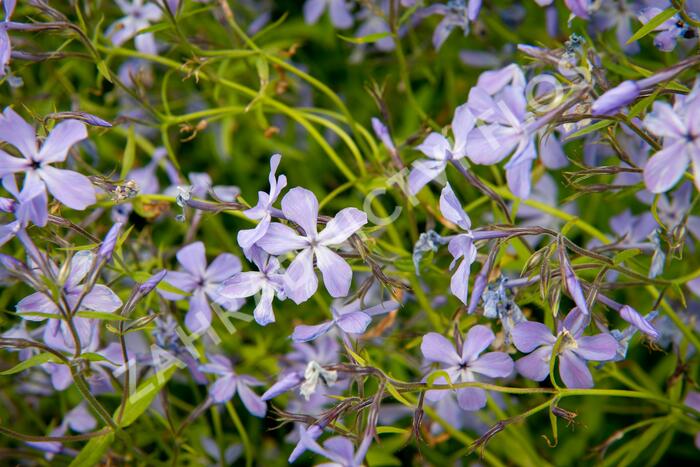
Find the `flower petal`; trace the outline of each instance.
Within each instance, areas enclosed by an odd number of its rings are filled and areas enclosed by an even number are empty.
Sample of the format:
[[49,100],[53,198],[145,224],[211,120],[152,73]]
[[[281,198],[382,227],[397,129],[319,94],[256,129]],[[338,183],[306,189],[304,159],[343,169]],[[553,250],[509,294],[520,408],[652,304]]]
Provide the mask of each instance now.
[[649,160],[644,168],[643,176],[646,187],[653,193],[660,193],[665,192],[675,185],[682,176],[688,165],[689,160],[684,151],[685,142],[679,141],[670,145],[655,153]]
[[352,279],[352,270],[346,261],[337,254],[326,247],[319,246],[314,249],[316,255],[318,268],[321,270],[324,284],[327,290],[332,297],[344,297],[348,294]]
[[360,334],[364,333],[371,321],[371,317],[363,312],[358,311],[344,314],[336,319],[336,324],[344,331],[351,334]]
[[334,218],[329,221],[324,229],[318,236],[319,243],[326,246],[339,244],[345,241],[354,233],[367,223],[367,214],[360,210],[355,208],[346,208],[338,212]]
[[475,360],[469,363],[468,367],[470,371],[489,377],[507,377],[513,372],[514,364],[509,355],[503,352],[490,352],[481,356]]
[[272,304],[275,294],[275,290],[269,286],[264,286],[262,289],[262,294],[254,310],[254,317],[257,323],[262,326],[275,322],[275,317]]
[[177,252],[176,256],[179,262],[185,270],[197,279],[201,279],[205,277],[207,265],[204,245],[201,241],[197,241],[185,246]]
[[423,337],[421,345],[421,350],[425,359],[431,362],[438,362],[450,366],[458,366],[462,363],[459,355],[458,355],[454,346],[450,341],[443,336],[434,332],[430,332]]
[[486,404],[486,391],[480,388],[463,388],[456,390],[458,403],[463,410],[470,411],[475,411],[483,408]]
[[102,312],[114,312],[122,306],[122,300],[108,287],[97,283],[92,289],[84,298],[81,305],[81,309],[84,308],[95,311]]
[[549,370],[550,360],[553,348],[551,345],[546,345],[541,347],[528,355],[519,359],[515,363],[517,371],[526,378],[536,381],[543,381],[549,374]]
[[602,361],[610,360],[615,357],[618,346],[618,341],[611,335],[606,333],[602,333],[592,336],[584,336],[577,339],[578,347],[570,350],[585,360]]
[[294,342],[307,342],[315,339],[328,332],[333,327],[334,323],[332,320],[321,324],[312,326],[306,325],[299,325],[295,327],[291,337]]
[[190,297],[189,304],[189,310],[185,317],[185,324],[190,331],[196,333],[202,332],[210,327],[212,316],[212,312],[205,294],[202,290],[198,290]]
[[251,414],[257,417],[264,417],[267,409],[266,403],[261,398],[261,397],[254,392],[245,384],[244,384],[239,380],[237,385],[238,389],[238,394],[244,405]]
[[74,144],[88,137],[86,126],[83,122],[76,120],[66,120],[59,123],[53,128],[44,142],[39,152],[37,160],[41,161],[45,163],[62,162],[66,159],[69,150]]
[[241,263],[238,257],[229,253],[223,253],[215,258],[206,270],[205,277],[208,282],[213,283],[220,283],[238,273],[241,272]]
[[0,179],[7,175],[25,171],[29,170],[30,165],[31,163],[26,159],[11,156],[3,150],[0,150]]
[[265,277],[263,273],[250,271],[248,272],[242,272],[235,275],[223,283],[221,288],[218,291],[219,294],[227,298],[244,298],[249,297],[259,292],[264,286]]
[[35,129],[30,125],[10,107],[6,107],[0,118],[0,141],[4,141],[16,147],[25,158],[30,159],[34,159],[37,155],[37,145]]
[[47,187],[50,193],[63,204],[73,209],[82,210],[96,202],[95,190],[92,184],[88,178],[80,173],[69,170],[57,169],[48,165],[44,165],[37,171]]
[[[36,292],[24,298],[17,303],[16,308],[17,313],[39,312],[49,314],[54,314],[58,315],[59,311],[57,307],[54,303],[48,296],[41,292]],[[41,321],[47,318],[29,315],[21,315],[21,318],[32,321]]]
[[577,356],[572,350],[566,350],[560,355],[559,362],[559,373],[562,380],[568,388],[591,388],[594,386],[592,376],[585,361]]
[[471,226],[471,222],[469,217],[462,207],[462,205],[456,196],[449,183],[442,190],[439,202],[441,212],[446,219],[465,230],[469,230]]
[[290,190],[283,198],[281,202],[282,210],[286,218],[298,224],[304,231],[307,237],[315,238],[317,233],[318,209],[318,202],[316,196],[310,191],[304,188],[296,187]]
[[295,250],[306,248],[309,244],[308,240],[304,237],[297,234],[295,230],[285,225],[277,223],[270,224],[266,233],[263,237],[256,242],[256,245],[272,255],[280,255]]
[[426,184],[440,175],[445,169],[446,165],[446,161],[442,160],[428,160],[423,159],[415,161],[412,165],[412,168],[408,178],[409,192],[413,195],[417,194]]
[[462,349],[461,362],[472,362],[476,360],[480,354],[492,343],[495,338],[495,335],[489,327],[482,325],[475,325],[470,328],[464,340]]
[[216,403],[223,403],[229,401],[234,395],[236,391],[236,377],[232,373],[219,378],[210,386],[209,393],[212,399]]
[[511,332],[511,337],[516,348],[520,351],[526,353],[532,352],[536,348],[543,345],[552,345],[557,341],[548,327],[541,323],[533,321],[525,321],[516,325]]

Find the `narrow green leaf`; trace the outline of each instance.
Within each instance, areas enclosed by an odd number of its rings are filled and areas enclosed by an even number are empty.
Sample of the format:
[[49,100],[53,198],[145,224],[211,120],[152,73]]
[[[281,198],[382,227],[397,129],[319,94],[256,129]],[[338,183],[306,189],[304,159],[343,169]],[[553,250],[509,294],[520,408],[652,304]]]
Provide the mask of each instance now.
[[114,433],[110,433],[105,435],[91,439],[69,465],[69,467],[86,467],[98,464],[106,451],[112,443],[114,439]]
[[375,42],[390,36],[390,32],[379,32],[360,37],[351,37],[338,34],[336,35],[344,41],[355,44],[366,44]]
[[167,368],[148,378],[142,382],[134,393],[128,399],[120,425],[123,428],[128,426],[134,422],[138,417],[146,411],[158,393],[165,385],[177,369],[177,365],[173,364]]
[[607,127],[615,123],[615,120],[603,120],[587,126],[580,130],[572,134],[567,136],[567,140],[571,140],[579,137],[593,132]]
[[55,356],[49,353],[40,353],[29,358],[21,362],[13,368],[0,372],[0,376],[5,376],[15,374],[21,372],[25,370],[51,361],[58,362]]
[[644,25],[632,35],[626,43],[628,45],[644,37],[653,31],[659,26],[667,20],[674,16],[678,12],[674,8],[670,7],[657,15]]
[[398,391],[392,384],[387,382],[386,387],[387,391],[392,395],[392,397],[404,405],[410,408],[414,408],[413,404],[412,404],[398,392]]
[[377,426],[376,429],[377,434],[407,434],[409,430],[391,426]]
[[616,254],[613,258],[613,264],[617,265],[621,264],[627,260],[632,258],[640,254],[641,250],[637,248],[625,250]]
[[135,158],[135,132],[134,127],[135,126],[131,125],[128,132],[126,145],[123,156],[122,163],[122,167],[120,177],[122,180],[125,179],[128,174],[131,170],[133,166]]
[[120,315],[114,313],[93,311],[81,311],[77,313],[78,318],[79,317],[94,319],[112,321],[125,321],[128,319]]

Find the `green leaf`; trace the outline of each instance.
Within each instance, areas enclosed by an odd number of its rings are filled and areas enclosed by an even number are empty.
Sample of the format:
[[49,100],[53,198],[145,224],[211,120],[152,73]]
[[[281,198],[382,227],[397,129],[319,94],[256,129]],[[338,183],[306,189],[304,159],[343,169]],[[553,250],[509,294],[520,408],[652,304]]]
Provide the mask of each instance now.
[[120,177],[123,181],[131,170],[133,166],[135,158],[135,132],[134,127],[132,124],[129,128],[126,145],[123,156],[122,163],[122,167]]
[[377,426],[376,429],[377,434],[407,434],[409,431],[406,429],[390,426]]
[[[121,422],[119,424],[120,428],[124,428],[130,425],[142,414],[146,411],[158,393],[170,379],[177,368],[174,364],[145,380],[141,383],[134,394],[130,396],[127,402]],[[83,448],[76,458],[71,462],[70,467],[86,467],[98,464],[114,440],[114,433],[110,433],[99,437],[91,439]],[[120,409],[116,410],[115,419],[117,415]]]
[[97,68],[100,73],[108,82],[113,83],[112,79],[110,75],[109,69],[104,61],[100,60],[97,64]]
[[446,383],[439,383],[442,384],[452,385],[451,379],[448,373],[444,370],[439,370],[434,372],[427,378],[426,383],[430,386],[434,385],[435,384],[435,380],[439,378],[439,377],[443,377],[446,381]]
[[347,42],[355,44],[366,44],[375,42],[390,36],[390,32],[379,32],[360,37],[351,37],[338,34],[337,35],[339,38]]
[[95,465],[99,463],[107,449],[112,443],[114,439],[114,433],[110,433],[105,435],[91,439],[69,465],[69,467],[83,467]]
[[579,137],[593,132],[607,127],[614,124],[616,122],[613,120],[602,120],[597,122],[582,129],[572,134],[567,136],[567,140],[571,140]]
[[55,356],[49,353],[41,353],[31,357],[28,359],[21,362],[13,368],[0,372],[0,376],[5,376],[15,374],[38,365],[40,365],[49,362],[61,362]]
[[635,32],[626,43],[626,46],[644,37],[653,31],[659,26],[667,20],[674,16],[678,12],[674,8],[670,7],[657,15]]
[[91,311],[81,311],[77,313],[78,317],[94,319],[112,321],[126,321],[126,318],[118,314],[105,312]]
[[396,400],[404,405],[413,409],[415,407],[408,400],[401,395],[398,391],[391,383],[387,382],[386,387],[387,390]]
[[[148,378],[141,383],[135,392],[128,398],[122,419],[118,425],[123,428],[128,426],[134,422],[138,417],[146,411],[158,393],[172,376],[178,367],[174,363],[167,368]],[[117,414],[115,412],[115,419]]]
[[641,250],[637,248],[625,250],[616,254],[613,258],[613,263],[616,265],[622,264],[623,262],[636,256],[640,254]]

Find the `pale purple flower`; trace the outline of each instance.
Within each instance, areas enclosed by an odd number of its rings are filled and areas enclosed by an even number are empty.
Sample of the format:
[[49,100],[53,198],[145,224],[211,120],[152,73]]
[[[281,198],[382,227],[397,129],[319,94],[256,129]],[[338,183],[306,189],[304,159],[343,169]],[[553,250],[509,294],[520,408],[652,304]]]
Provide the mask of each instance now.
[[652,232],[657,226],[656,221],[651,213],[645,212],[637,216],[632,215],[630,210],[628,209],[621,214],[610,219],[610,225],[612,230],[623,243],[638,243],[644,241]]
[[[358,19],[364,16],[364,21],[360,24],[355,33],[355,37],[361,38],[375,34],[385,34],[385,36],[371,43],[377,50],[385,52],[393,50],[395,46],[394,40],[391,36],[391,31],[386,19],[377,15],[369,8],[364,8],[362,12],[358,15]],[[358,57],[358,51],[362,50],[365,44],[360,44],[353,55]],[[386,7],[384,11],[388,10],[388,1],[382,4]],[[403,28],[399,32],[400,36],[404,30]],[[359,55],[361,58],[361,51]]]
[[636,41],[628,45],[627,42],[633,34],[632,24],[634,19],[636,20],[638,13],[633,2],[624,0],[612,2],[603,2],[600,7],[592,16],[592,23],[596,30],[601,31],[614,29],[619,46],[628,54],[635,54],[639,52],[639,45]]
[[466,156],[467,136],[474,127],[474,118],[467,105],[463,104],[455,109],[451,126],[454,139],[452,143],[440,133],[433,132],[416,148],[424,154],[429,159],[420,159],[414,162],[408,178],[409,190],[412,195],[418,193],[423,186],[443,173],[448,163],[453,160],[458,160]]
[[4,15],[5,13],[4,21],[0,23],[0,77],[5,76],[11,57],[11,42],[7,31],[13,29],[13,24],[10,20],[16,5],[16,0],[4,0],[3,2]]
[[298,304],[307,300],[317,291],[318,281],[314,268],[314,257],[322,274],[325,287],[332,297],[345,297],[348,293],[352,278],[352,271],[347,262],[329,248],[341,244],[367,223],[367,214],[355,208],[345,208],[329,221],[322,232],[317,232],[318,214],[318,201],[313,193],[301,187],[295,187],[288,192],[281,201],[282,211],[286,219],[294,222],[304,231],[301,235],[290,227],[280,223],[272,223],[268,228],[268,233],[256,244],[272,255],[280,255],[296,250],[301,250],[288,267],[285,276],[285,294]]
[[150,54],[157,54],[157,46],[152,32],[140,33],[140,31],[149,27],[152,23],[160,20],[163,12],[156,4],[149,2],[144,3],[144,0],[133,0],[130,2],[126,0],[115,0],[125,16],[110,26],[107,31],[106,34],[115,46],[120,46],[130,39],[135,37],[134,41],[137,50],[143,53]]
[[[52,437],[60,437],[65,435],[69,429],[78,433],[86,433],[95,429],[97,425],[97,421],[88,410],[84,401],[66,414],[61,424],[52,430],[48,435]],[[46,459],[51,460],[55,454],[60,453],[63,448],[62,443],[55,441],[48,441],[44,442],[25,442],[29,446],[38,449],[46,453]]]
[[275,321],[275,316],[272,307],[272,301],[276,295],[281,301],[286,298],[284,291],[284,275],[279,261],[276,257],[270,256],[260,248],[253,245],[247,254],[259,271],[252,271],[240,272],[223,282],[219,292],[222,297],[233,299],[242,299],[261,293],[254,310],[254,317],[257,323],[264,326]]
[[[646,78],[635,81],[630,80],[622,82],[621,84],[607,91],[594,102],[591,107],[591,113],[594,115],[610,115],[619,111],[624,107],[630,104],[645,90],[651,89],[660,84],[671,80],[689,66],[692,66],[693,62],[686,61],[662,70]],[[678,101],[681,104],[686,101],[694,99],[698,94],[697,88],[696,91],[687,97],[680,97]]]
[[418,19],[431,15],[436,14],[443,16],[443,18],[436,28],[433,34],[433,45],[436,50],[439,50],[452,31],[456,28],[461,28],[465,37],[469,32],[469,25],[470,21],[475,21],[480,11],[482,0],[449,0],[445,4],[438,3],[416,11],[414,16]]
[[[630,341],[638,331],[643,328],[649,329],[653,329],[655,333],[657,332],[655,327],[651,324],[658,314],[658,311],[652,311],[642,318],[645,323],[637,323],[640,327],[634,324],[629,326],[623,330],[614,329],[609,331],[609,332],[617,342],[618,346],[615,357],[609,361],[613,361],[611,362],[623,361],[626,357]],[[602,332],[607,332],[607,328],[601,328]],[[654,337],[655,341],[658,337]]]
[[677,99],[674,106],[658,101],[654,102],[653,110],[644,120],[645,127],[653,134],[663,139],[663,147],[651,157],[644,169],[644,181],[647,188],[653,193],[661,193],[667,191],[679,181],[689,164],[693,165],[695,184],[700,190],[700,88],[697,81],[692,93],[685,98]]
[[[8,143],[16,148],[24,158],[13,157],[0,149],[0,176],[5,187],[11,186],[8,177],[18,173],[25,173],[24,189],[28,189],[30,194],[40,190],[47,190],[62,203],[73,209],[82,210],[96,201],[94,188],[88,177],[73,171],[55,168],[51,164],[65,161],[69,150],[73,145],[87,137],[85,124],[76,120],[66,120],[57,124],[39,148],[34,128],[26,122],[12,109],[7,107],[0,118],[0,141]],[[46,203],[41,204],[47,197],[33,196],[32,208],[38,213],[47,209]]]
[[[470,230],[471,222],[469,217],[462,207],[451,187],[448,183],[442,190],[440,198],[440,209],[443,215],[447,219],[463,229],[467,233],[455,235],[449,242],[448,249],[454,259],[450,265],[450,270],[454,270],[450,284],[450,290],[465,306],[468,302],[468,287],[471,264],[476,260],[477,252],[474,242],[474,238]],[[455,267],[460,260],[462,260],[455,270]]]
[[[670,52],[676,47],[678,39],[693,39],[698,37],[698,29],[684,22],[680,16],[677,14],[668,19],[654,29],[658,33],[654,38],[654,45],[660,50],[666,52]],[[661,8],[651,7],[641,11],[638,18],[644,25],[664,11]],[[694,12],[689,14],[692,16],[697,17]]]
[[568,256],[562,246],[560,246],[559,251],[560,266],[562,279],[565,289],[580,311],[584,314],[589,314],[589,311],[581,285],[577,278],[569,260]]
[[565,0],[565,4],[572,14],[580,18],[585,19],[589,19],[593,6],[592,0]]
[[378,118],[372,117],[371,121],[374,133],[381,141],[386,148],[392,153],[396,153],[396,148],[393,139],[389,130],[387,126]]
[[[182,267],[183,271],[168,271],[164,280],[180,290],[189,294],[189,310],[185,318],[185,325],[193,332],[199,332],[209,328],[212,318],[212,311],[208,300],[210,300],[228,310],[236,310],[242,306],[242,300],[236,299],[229,299],[220,294],[220,284],[241,271],[240,259],[229,253],[223,253],[216,257],[211,264],[207,266],[204,243],[200,242],[194,242],[180,249],[176,255],[178,262]],[[158,289],[158,292],[166,298],[172,300],[177,300],[185,298],[180,294]]]
[[97,256],[100,260],[107,261],[111,258],[115,248],[121,232],[123,224],[118,222],[113,224],[113,225],[108,232],[98,250]]
[[[315,362],[321,369],[326,365],[337,363],[339,356],[339,351],[340,347],[336,337],[329,334],[327,334],[312,343],[308,342],[295,342],[293,345],[294,350],[281,360],[289,365],[274,384],[262,395],[262,399],[266,401],[276,397],[295,388],[300,386],[306,379],[306,372],[312,362]],[[315,395],[318,380],[313,388],[309,388]],[[322,381],[327,385],[331,384],[325,376]]]
[[307,342],[315,339],[327,333],[336,327],[342,332],[346,333],[359,335],[364,333],[369,325],[373,316],[390,312],[398,308],[399,304],[395,301],[389,300],[368,308],[362,308],[361,300],[357,299],[345,305],[337,301],[331,306],[331,311],[334,319],[318,325],[300,325],[296,326],[291,337],[294,342]]
[[337,29],[346,29],[352,26],[353,22],[353,18],[351,12],[352,4],[345,0],[306,0],[303,6],[304,19],[307,24],[315,24],[319,19],[326,9],[328,9],[331,22]]
[[261,386],[263,383],[252,377],[247,375],[240,375],[234,372],[233,366],[228,358],[218,355],[214,355],[210,357],[210,363],[203,364],[200,368],[202,372],[217,375],[217,380],[209,387],[209,395],[216,404],[224,403],[232,399],[237,392],[247,410],[253,415],[257,417],[264,417],[267,409],[266,404],[250,387]]
[[273,205],[287,184],[287,180],[285,175],[276,176],[277,169],[281,160],[281,154],[275,154],[271,157],[269,177],[270,192],[266,193],[262,191],[258,192],[258,203],[253,207],[243,212],[248,218],[260,221],[254,229],[244,230],[240,230],[237,237],[239,245],[244,249],[248,249],[265,235],[271,222],[273,211]]
[[372,442],[372,436],[365,435],[356,451],[351,440],[341,436],[337,436],[327,439],[323,444],[323,446],[319,445],[314,436],[317,433],[308,433],[308,431],[303,431],[301,437],[300,444],[303,448],[325,457],[330,461],[321,465],[329,467],[361,467],[367,452]]
[[558,352],[559,362],[559,375],[566,386],[570,388],[590,388],[594,385],[592,376],[586,364],[588,360],[599,361],[606,361],[615,358],[618,345],[616,340],[609,334],[603,333],[592,336],[583,336],[583,332],[590,321],[590,315],[585,315],[575,307],[558,326],[558,333],[555,337],[546,325],[538,322],[526,321],[516,325],[512,332],[513,341],[517,349],[530,355],[520,358],[515,364],[518,372],[527,378],[537,381],[542,381],[549,375],[550,361],[553,357],[554,345],[560,339]]
[[[95,254],[89,251],[80,251],[73,256],[67,269],[64,273],[59,275],[59,270],[55,265],[51,266],[56,276],[61,280],[58,284],[65,299],[67,306],[73,311],[86,285],[82,283],[94,264]],[[19,301],[16,306],[17,313],[24,319],[35,321],[41,321],[46,319],[46,315],[54,315],[59,318],[60,312],[52,297],[42,292],[36,292]],[[122,304],[121,300],[109,287],[96,283],[80,302],[80,310],[88,310],[111,313],[120,308]],[[42,316],[32,315],[32,312],[42,313]]]
[[[530,173],[533,161],[537,158],[537,148],[544,164],[553,168],[560,168],[568,163],[555,134],[541,135],[538,143],[536,138],[553,114],[537,118],[527,112],[527,104],[524,93],[524,88],[519,85],[508,84],[492,96],[484,87],[476,86],[471,89],[469,97],[469,107],[484,124],[476,127],[469,133],[466,148],[466,154],[473,163],[488,165],[495,164],[511,155],[509,162],[505,166],[508,186],[515,195],[521,198],[527,198],[531,190]],[[510,78],[511,71],[504,76]]]
[[692,204],[691,197],[693,193],[692,183],[686,181],[670,195],[666,194],[659,195],[656,204],[657,215],[661,222],[671,231],[685,221],[685,229],[698,240],[700,240],[700,216],[689,214]]
[[41,184],[26,184],[19,192],[14,175],[7,175],[3,180],[5,189],[16,199],[13,199],[0,197],[0,212],[12,213],[16,219],[4,225],[0,225],[0,247],[16,235],[20,230],[26,228],[31,221],[36,225],[41,227],[45,226],[48,220],[48,213],[46,209],[47,201],[46,191]]
[[[513,362],[509,356],[502,352],[491,352],[481,355],[491,344],[496,337],[486,325],[474,325],[468,332],[461,349],[457,350],[453,344],[443,336],[434,332],[428,333],[423,337],[421,348],[423,355],[427,361],[441,363],[445,372],[449,375],[451,383],[468,382],[478,381],[478,375],[492,378],[509,376],[513,370]],[[486,402],[486,391],[476,387],[467,387],[456,390],[459,406],[464,410],[470,411],[477,410],[485,406]],[[445,396],[446,391],[440,390],[428,390],[425,397],[431,401],[437,401]],[[444,377],[440,377],[435,380],[435,384],[448,384]]]

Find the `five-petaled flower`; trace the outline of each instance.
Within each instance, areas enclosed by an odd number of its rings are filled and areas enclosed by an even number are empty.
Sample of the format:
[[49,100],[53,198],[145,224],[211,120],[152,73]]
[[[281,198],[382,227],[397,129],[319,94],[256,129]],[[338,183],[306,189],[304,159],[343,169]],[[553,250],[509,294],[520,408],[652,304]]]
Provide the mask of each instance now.
[[260,386],[264,384],[255,378],[247,375],[242,375],[235,373],[232,365],[229,359],[220,355],[214,355],[209,357],[210,362],[202,365],[199,369],[205,373],[217,375],[218,377],[214,383],[209,387],[209,394],[215,404],[224,403],[232,399],[237,392],[247,410],[253,415],[259,417],[264,417],[267,409],[266,404],[250,387]]
[[[25,173],[24,188],[33,193],[37,190],[47,190],[60,202],[73,209],[82,210],[96,201],[94,186],[87,177],[74,171],[54,168],[51,164],[65,161],[69,150],[73,145],[87,137],[85,124],[77,120],[65,120],[56,125],[39,148],[35,129],[26,122],[12,109],[8,107],[0,117],[0,142],[5,142],[15,147],[24,158],[13,157],[0,149],[0,177],[6,187],[10,182],[6,177],[19,173]],[[33,196],[33,208],[38,212],[45,212],[47,209],[46,196]]]
[[550,361],[556,348],[559,359],[559,375],[566,386],[570,388],[590,388],[594,385],[592,376],[587,366],[586,362],[590,360],[597,361],[606,361],[615,358],[618,345],[614,337],[606,333],[602,333],[591,336],[583,336],[583,332],[590,321],[590,315],[580,312],[578,308],[574,308],[566,317],[563,322],[558,323],[558,335],[553,335],[547,326],[541,323],[532,321],[524,321],[515,326],[511,334],[514,344],[519,351],[530,354],[516,361],[516,367],[519,373],[527,378],[537,381],[542,381],[549,375]]
[[[207,267],[204,244],[200,242],[194,242],[182,248],[177,254],[177,260],[185,271],[168,271],[164,280],[183,292],[189,293],[189,310],[185,318],[185,324],[193,332],[200,332],[209,328],[212,318],[212,311],[207,297],[217,304],[229,310],[238,310],[244,301],[237,299],[230,299],[220,294],[220,284],[242,270],[240,260],[231,253],[222,253]],[[178,300],[183,298],[182,294],[158,288],[159,293],[171,300]]]
[[662,102],[654,102],[653,110],[644,120],[645,127],[653,134],[663,138],[663,147],[650,158],[644,169],[644,181],[647,188],[654,193],[661,193],[669,190],[678,182],[692,161],[695,184],[700,191],[700,79],[698,79],[694,88],[688,96],[676,97],[675,106]]
[[286,298],[284,292],[284,277],[279,260],[275,257],[269,255],[257,246],[253,245],[248,252],[248,256],[257,267],[259,271],[251,271],[241,272],[224,281],[219,291],[220,296],[232,299],[240,299],[252,296],[260,292],[261,294],[254,310],[254,317],[257,323],[264,326],[275,321],[275,316],[272,307],[272,302],[275,296],[282,300]]
[[[486,325],[474,325],[468,332],[460,350],[456,350],[454,345],[442,335],[432,332],[425,335],[422,341],[421,350],[426,360],[441,363],[449,376],[452,384],[461,382],[468,383],[477,381],[477,375],[493,378],[498,377],[508,377],[513,371],[513,362],[507,354],[502,352],[491,352],[481,355],[491,344],[496,337]],[[470,411],[477,410],[485,406],[486,402],[486,391],[478,387],[465,387],[456,389],[459,406],[464,410]],[[428,390],[425,397],[431,401],[438,401],[445,396],[445,390]],[[438,377],[433,384],[447,384],[445,377]]]
[[266,234],[256,244],[272,255],[280,255],[296,250],[301,250],[288,267],[284,278],[286,295],[298,304],[308,300],[317,290],[318,282],[314,269],[314,257],[322,274],[325,287],[332,297],[345,297],[348,293],[352,278],[352,271],[347,262],[329,248],[343,243],[367,222],[367,214],[355,208],[344,208],[332,219],[328,221],[324,230],[318,234],[317,228],[318,218],[318,201],[312,192],[300,187],[295,187],[288,192],[281,201],[282,211],[286,219],[294,222],[304,231],[301,235],[289,226],[279,223],[271,223]]

